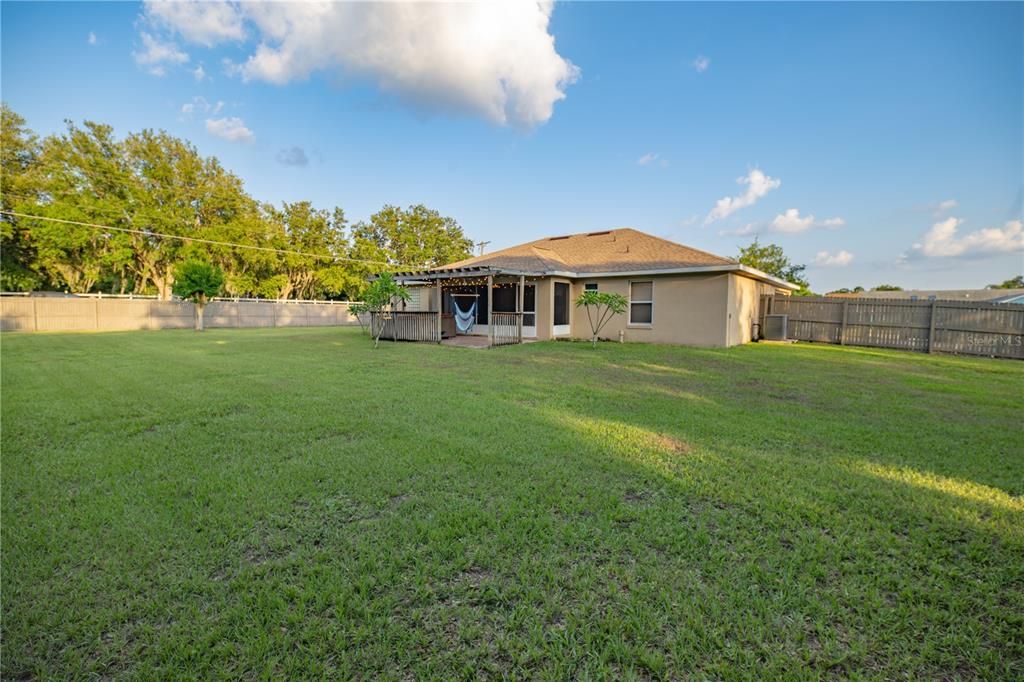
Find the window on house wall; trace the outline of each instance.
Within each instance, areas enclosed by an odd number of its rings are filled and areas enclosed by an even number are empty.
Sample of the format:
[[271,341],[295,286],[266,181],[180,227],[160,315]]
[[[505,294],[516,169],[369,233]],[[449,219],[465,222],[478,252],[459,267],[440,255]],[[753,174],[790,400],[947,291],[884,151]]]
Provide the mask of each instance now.
[[629,324],[636,325],[647,325],[652,324],[653,318],[653,281],[637,281],[630,283],[630,291]]
[[584,291],[598,291],[598,282],[588,282],[584,284]]

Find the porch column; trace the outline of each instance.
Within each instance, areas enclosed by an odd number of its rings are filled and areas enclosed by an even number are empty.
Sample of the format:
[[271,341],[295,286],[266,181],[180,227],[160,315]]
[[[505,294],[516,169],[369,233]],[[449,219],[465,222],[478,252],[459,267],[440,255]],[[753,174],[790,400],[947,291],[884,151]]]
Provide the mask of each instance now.
[[437,278],[436,283],[436,296],[437,314],[436,321],[437,343],[441,343],[443,326],[442,319],[442,312],[443,306],[441,280]]
[[525,302],[525,275],[520,275],[519,282],[518,305],[518,342],[522,344],[523,338],[523,334]]
[[493,310],[493,275],[488,275],[487,280],[487,294],[488,320],[488,345],[493,347],[494,337]]

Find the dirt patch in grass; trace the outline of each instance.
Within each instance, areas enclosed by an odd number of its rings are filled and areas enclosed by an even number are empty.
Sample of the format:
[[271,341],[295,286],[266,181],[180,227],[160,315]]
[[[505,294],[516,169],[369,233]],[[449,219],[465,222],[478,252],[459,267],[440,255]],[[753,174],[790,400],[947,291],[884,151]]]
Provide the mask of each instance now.
[[655,445],[660,448],[675,454],[688,454],[692,452],[693,448],[689,443],[675,437],[665,434],[658,434],[653,439]]

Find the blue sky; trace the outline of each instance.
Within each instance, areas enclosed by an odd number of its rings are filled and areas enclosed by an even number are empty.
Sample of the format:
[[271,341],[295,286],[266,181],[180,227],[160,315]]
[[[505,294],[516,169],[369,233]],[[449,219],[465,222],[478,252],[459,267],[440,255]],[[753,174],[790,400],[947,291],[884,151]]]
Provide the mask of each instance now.
[[120,134],[151,126],[185,138],[243,178],[254,197],[272,202],[308,199],[323,207],[343,206],[351,220],[364,219],[384,204],[424,203],[456,218],[474,240],[490,240],[489,251],[543,236],[629,226],[727,256],[754,238],[781,244],[795,261],[805,263],[814,290],[885,283],[922,288],[974,288],[1024,271],[1024,236],[1021,225],[1024,184],[1024,7],[1021,3],[813,4],[714,4],[560,3],[550,9],[529,4],[501,16],[463,17],[467,6],[338,6],[310,19],[308,6],[150,6],[132,3],[2,3],[2,98],[43,134],[62,130],[64,119],[110,122]]

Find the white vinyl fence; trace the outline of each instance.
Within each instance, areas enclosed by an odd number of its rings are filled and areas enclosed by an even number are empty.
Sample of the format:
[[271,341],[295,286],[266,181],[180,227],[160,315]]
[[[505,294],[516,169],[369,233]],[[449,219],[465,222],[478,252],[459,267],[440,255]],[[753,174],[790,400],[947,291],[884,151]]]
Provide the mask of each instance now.
[[[75,296],[61,297],[0,295],[0,331],[110,331],[191,328],[194,324],[194,306],[191,302],[158,300],[154,298],[131,296]],[[360,321],[349,312],[349,302],[325,301],[274,301],[250,299],[214,299],[205,306],[204,325],[208,328],[298,327],[311,326],[355,326]]]

